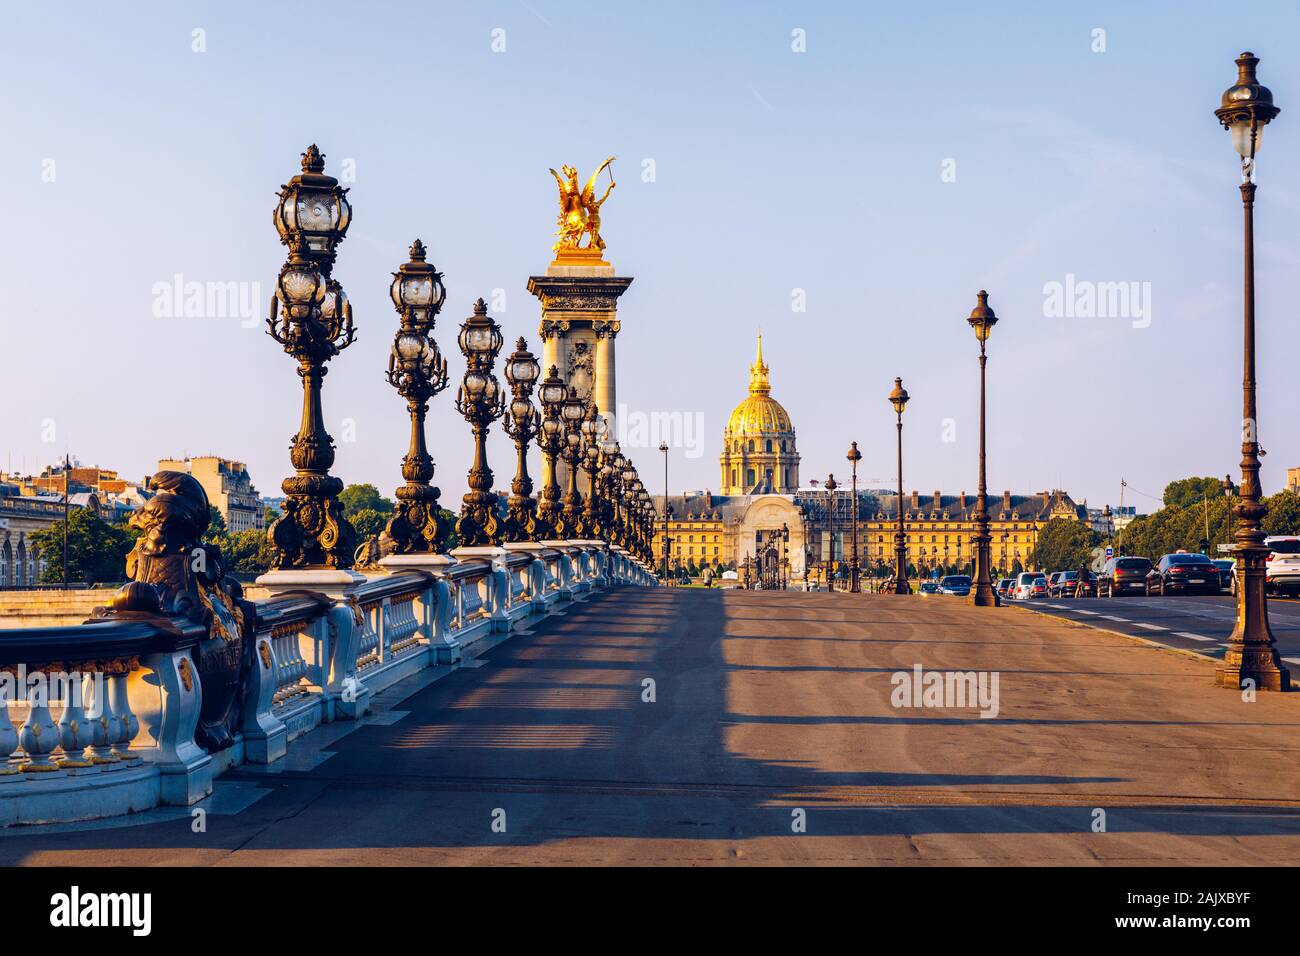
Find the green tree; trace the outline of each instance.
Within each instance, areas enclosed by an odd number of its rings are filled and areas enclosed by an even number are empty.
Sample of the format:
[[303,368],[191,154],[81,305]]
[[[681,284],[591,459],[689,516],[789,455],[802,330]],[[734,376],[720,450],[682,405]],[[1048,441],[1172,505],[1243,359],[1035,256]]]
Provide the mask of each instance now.
[[270,569],[273,550],[265,532],[254,528],[224,536],[217,544],[221,549],[224,562],[228,571],[238,577],[252,577],[265,573]]
[[364,540],[380,533],[391,516],[391,512],[384,512],[371,508],[363,508],[348,515],[348,519],[356,532],[359,540]]
[[1046,523],[1039,532],[1033,559],[1037,567],[1046,570],[1072,570],[1091,563],[1093,549],[1101,539],[1090,528],[1077,520],[1065,518],[1053,518]]
[[221,541],[227,536],[228,530],[226,522],[220,511],[215,506],[209,505],[209,524],[202,537],[203,542],[220,545]]
[[344,508],[345,516],[351,520],[353,514],[365,510],[371,510],[390,515],[395,509],[394,502],[390,499],[383,497],[372,483],[347,485],[337,497]]
[[1166,507],[1176,507],[1187,508],[1206,499],[1223,498],[1223,493],[1219,477],[1189,477],[1171,482],[1164,489],[1163,502]]
[[1300,534],[1300,494],[1290,490],[1285,490],[1267,498],[1265,502],[1269,511],[1263,520],[1264,530],[1271,535],[1293,535]]
[[[86,507],[71,510],[67,524],[68,536],[69,582],[91,584],[116,583],[126,580],[125,559],[140,532],[125,525],[108,524]],[[32,544],[39,550],[46,565],[40,579],[47,583],[60,583],[63,579],[63,541],[64,521],[59,521],[31,535]]]

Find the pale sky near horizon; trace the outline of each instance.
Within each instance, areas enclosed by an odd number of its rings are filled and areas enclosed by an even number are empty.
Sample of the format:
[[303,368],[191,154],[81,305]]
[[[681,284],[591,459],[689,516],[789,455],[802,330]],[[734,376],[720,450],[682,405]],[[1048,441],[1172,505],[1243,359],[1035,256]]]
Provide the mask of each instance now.
[[[717,488],[721,429],[744,394],[760,328],[774,393],[795,420],[804,480],[847,477],[846,446],[858,440],[864,485],[892,485],[895,429],[886,396],[899,374],[913,397],[905,416],[907,490],[976,490],[978,346],[964,319],[984,287],[1000,318],[989,344],[989,488],[1027,494],[1059,486],[1091,504],[1118,503],[1121,476],[1130,482],[1126,502],[1147,511],[1168,481],[1191,474],[1240,475],[1241,217],[1236,154],[1212,113],[1242,50],[1252,49],[1282,111],[1262,142],[1256,215],[1260,424],[1266,493],[1300,462],[1300,424],[1291,410],[1298,333],[1288,289],[1300,268],[1300,16],[1292,3],[897,4],[657,2],[583,6],[536,1],[437,4],[6,4],[0,50],[5,198],[1,467],[33,473],[65,453],[139,479],[162,457],[215,453],[245,461],[261,494],[278,495],[301,405],[294,363],[262,330],[282,251],[270,217],[276,192],[314,141],[334,174],[352,160],[354,221],[335,268],[354,305],[360,339],[330,364],[323,394],[328,427],[339,444],[335,474],[392,493],[408,438],[404,404],[382,375],[397,320],[386,289],[412,238],[423,238],[449,289],[436,336],[456,377],[465,368],[454,338],[474,299],[504,289],[503,335],[536,341],[540,307],[524,287],[550,261],[556,190],[546,167],[575,164],[583,175],[611,154],[619,186],[602,211],[610,261],[635,280],[619,306],[618,397],[631,414],[674,413],[701,424],[700,446],[670,452],[671,490]],[[1045,315],[1046,287],[1065,282],[1133,283],[1149,291],[1150,319]],[[155,317],[155,286],[182,281],[261,284],[249,317]],[[427,432],[446,506],[458,509],[471,453],[469,428],[452,409],[453,387],[433,400]],[[651,447],[630,449],[651,492],[662,492],[662,456]],[[509,487],[514,450],[496,428],[490,450],[499,488]],[[807,52],[792,51],[793,30],[805,31]]]

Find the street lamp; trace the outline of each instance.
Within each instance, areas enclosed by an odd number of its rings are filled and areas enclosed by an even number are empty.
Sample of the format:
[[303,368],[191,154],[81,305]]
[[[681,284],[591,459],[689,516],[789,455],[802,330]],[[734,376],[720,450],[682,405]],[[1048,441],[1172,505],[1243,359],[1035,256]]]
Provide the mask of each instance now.
[[567,466],[567,488],[560,523],[559,537],[573,539],[582,538],[582,496],[577,485],[577,473],[581,452],[582,433],[581,426],[586,410],[584,400],[579,396],[575,387],[569,386],[568,395],[560,409],[561,415],[565,425],[564,442],[561,448],[561,455]]
[[324,174],[324,157],[313,143],[302,155],[301,172],[282,187],[273,218],[282,243],[289,248],[289,256],[280,271],[267,322],[268,333],[298,364],[303,387],[302,422],[290,448],[295,474],[281,484],[286,497],[282,515],[268,530],[274,570],[311,567],[346,569],[353,564],[356,536],[337,497],[344,483],[328,472],[335,458],[333,441],[324,428],[321,392],[326,363],[355,341],[351,306],[339,283],[331,277],[337,246],[344,238],[351,220],[351,207],[336,178]]
[[1233,145],[1240,158],[1242,171],[1241,193],[1244,217],[1244,342],[1242,475],[1237,513],[1240,520],[1236,534],[1237,578],[1237,618],[1221,666],[1216,673],[1218,685],[1239,689],[1247,679],[1258,689],[1290,691],[1290,675],[1278,658],[1268,620],[1265,574],[1267,553],[1262,522],[1267,510],[1261,499],[1258,424],[1256,401],[1253,212],[1255,192],[1255,160],[1264,127],[1278,114],[1271,92],[1256,81],[1258,59],[1248,51],[1237,58],[1238,78],[1222,95],[1220,108],[1215,111],[1222,125],[1231,132]]
[[492,490],[493,475],[486,456],[486,435],[491,422],[501,415],[506,404],[492,367],[503,343],[499,325],[487,315],[486,303],[480,297],[474,304],[472,315],[462,324],[458,342],[467,362],[467,368],[457,393],[455,408],[472,427],[475,445],[473,463],[467,477],[469,490],[464,497],[461,514],[456,526],[458,540],[461,547],[489,546],[499,544],[502,528],[497,516],[497,499]]
[[587,496],[583,516],[585,539],[597,540],[601,533],[600,503],[598,499],[598,476],[601,450],[607,428],[607,424],[594,400],[589,398],[586,403],[585,414],[580,426],[583,438],[582,451],[582,466],[588,477]]
[[860,592],[859,558],[858,551],[857,520],[857,483],[856,472],[858,463],[862,457],[855,440],[853,441],[846,456],[851,465],[852,471],[851,483],[852,515],[852,563],[850,581],[850,591],[855,594]]
[[998,599],[990,577],[990,549],[991,539],[987,506],[986,469],[986,342],[998,318],[987,302],[988,293],[982,290],[977,293],[977,305],[968,316],[968,322],[977,336],[980,346],[980,423],[979,480],[977,506],[975,517],[976,533],[973,538],[975,546],[975,583],[968,602],[975,606],[998,606]]
[[1231,479],[1230,473],[1224,477],[1220,484],[1224,495],[1229,500],[1228,517],[1228,535],[1231,540],[1233,533],[1233,509],[1231,505],[1231,500],[1236,490],[1236,488]]
[[542,409],[541,423],[535,437],[543,456],[543,482],[535,519],[535,540],[551,540],[557,537],[556,527],[559,517],[561,494],[556,475],[556,460],[565,443],[564,426],[561,409],[567,394],[567,388],[556,367],[552,365],[547,376],[539,385],[538,394]]
[[517,341],[515,350],[504,362],[505,375],[513,396],[502,422],[503,430],[515,442],[517,454],[516,474],[512,482],[507,514],[503,530],[503,541],[515,543],[534,541],[536,532],[536,500],[532,497],[533,483],[528,473],[527,456],[529,444],[538,433],[541,425],[541,415],[531,400],[534,384],[540,376],[541,368],[536,358],[527,348],[526,340],[521,336]]
[[394,273],[389,295],[402,318],[390,354],[386,380],[406,399],[410,422],[410,444],[401,469],[405,484],[395,490],[397,502],[393,517],[386,523],[379,549],[400,554],[437,552],[446,530],[438,500],[440,491],[430,484],[435,468],[425,440],[425,421],[429,399],[444,390],[449,382],[446,362],[431,334],[445,297],[441,274],[426,261],[426,248],[418,238],[409,248],[409,260]]
[[824,486],[828,494],[828,515],[829,559],[828,564],[831,572],[827,575],[828,591],[834,592],[835,554],[834,520],[835,498],[834,493],[839,487],[834,478],[833,474],[829,474]]
[[897,510],[897,530],[895,534],[895,569],[893,594],[911,594],[910,585],[907,580],[906,541],[903,506],[902,435],[902,415],[910,396],[904,388],[900,377],[896,377],[894,388],[888,396],[897,418],[897,463],[898,485]]

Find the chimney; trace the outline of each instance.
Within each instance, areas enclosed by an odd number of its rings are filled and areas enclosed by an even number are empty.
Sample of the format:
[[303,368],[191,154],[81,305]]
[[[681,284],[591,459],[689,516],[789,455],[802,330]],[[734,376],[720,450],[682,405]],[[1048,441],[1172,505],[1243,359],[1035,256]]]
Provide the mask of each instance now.
[[705,500],[704,504],[706,509],[712,509],[712,496],[711,491],[707,490],[705,492]]
[[1011,513],[1011,494],[1009,490],[1004,490],[1002,498],[1002,503],[1003,511],[1009,514]]
[[966,494],[964,490],[960,492],[958,502],[958,508],[959,512],[964,513],[967,507],[966,500]]
[[935,490],[933,497],[933,506],[932,510],[935,512],[941,511],[941,494],[940,490]]
[[910,510],[914,512],[919,511],[919,496],[917,491],[913,490],[911,493],[911,503]]

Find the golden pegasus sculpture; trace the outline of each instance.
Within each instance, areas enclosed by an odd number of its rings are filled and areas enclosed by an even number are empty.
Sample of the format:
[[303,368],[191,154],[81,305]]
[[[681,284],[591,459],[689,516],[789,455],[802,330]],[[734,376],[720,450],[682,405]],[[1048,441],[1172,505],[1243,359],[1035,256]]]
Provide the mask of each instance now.
[[[611,156],[604,161],[587,180],[585,185],[579,188],[577,169],[565,164],[558,173],[553,167],[549,170],[559,186],[560,213],[557,219],[557,239],[552,248],[558,254],[563,251],[584,248],[581,243],[584,234],[589,235],[588,244],[585,248],[602,251],[607,247],[600,233],[600,208],[609,196],[615,185],[611,165],[616,157]],[[610,182],[601,198],[597,200],[594,194],[596,180],[602,171],[610,169]]]

